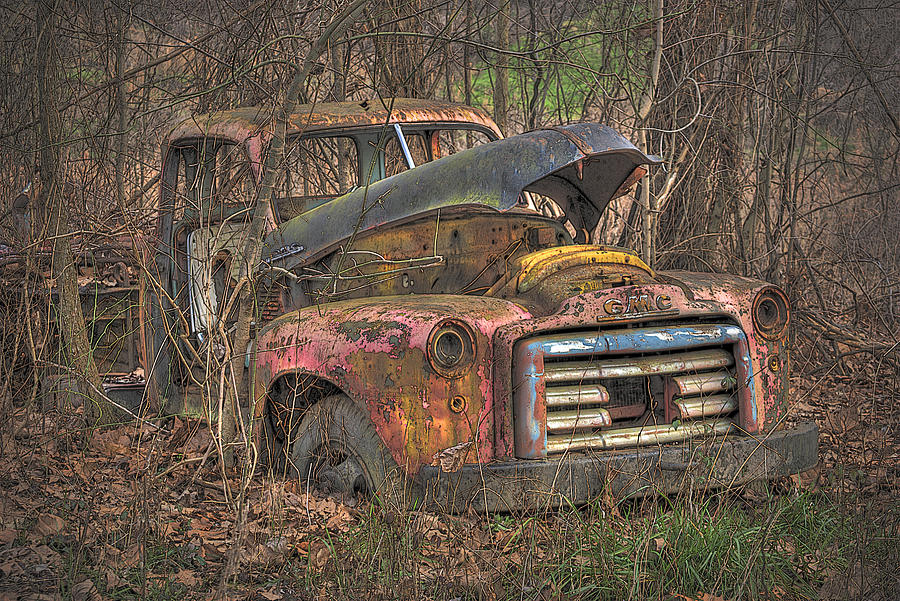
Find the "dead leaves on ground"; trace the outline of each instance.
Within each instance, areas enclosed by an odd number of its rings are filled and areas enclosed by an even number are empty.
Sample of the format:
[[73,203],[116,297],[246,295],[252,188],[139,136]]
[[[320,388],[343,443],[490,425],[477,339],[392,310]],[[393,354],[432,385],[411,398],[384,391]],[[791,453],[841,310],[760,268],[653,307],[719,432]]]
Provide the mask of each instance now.
[[[80,552],[79,561],[93,570],[91,578],[76,578],[69,588],[75,601],[86,601],[132,588],[138,571],[154,582],[169,582],[196,596],[215,588],[226,558],[235,545],[235,510],[226,503],[225,487],[238,492],[241,483],[235,478],[224,481],[213,461],[200,462],[213,440],[207,424],[196,419],[175,419],[163,428],[127,426],[96,432],[85,451],[56,434],[52,416],[32,417],[14,440],[4,439],[0,461],[0,601],[11,589],[22,596],[46,594],[36,583],[59,582],[67,553]],[[488,599],[502,567],[552,560],[536,541],[550,536],[535,529],[549,527],[538,520],[495,529],[476,518],[419,513],[362,515],[352,502],[310,494],[297,482],[259,480],[247,490],[237,567],[244,578],[275,578],[285,566],[326,576],[354,559],[341,534],[384,536],[386,541],[404,541],[415,560],[419,580],[480,588]],[[860,491],[881,494],[900,489],[900,440],[885,415],[888,405],[848,388],[848,382],[836,378],[828,382],[829,398],[796,390],[796,415],[817,420],[821,433],[820,468],[793,478],[799,488],[834,486],[835,465],[857,470],[857,476],[846,476]],[[450,449],[435,461],[450,472],[467,449]],[[853,409],[835,413],[829,403],[837,396],[853,399]],[[253,598],[272,600],[291,597],[271,588]],[[177,555],[177,559],[163,564],[153,557],[162,549]],[[714,597],[672,598],[681,601],[720,601]],[[617,512],[617,505],[611,500],[600,502],[605,511]],[[666,540],[651,540],[657,554],[665,550]],[[25,415],[15,415],[15,423],[27,423]]]
[[861,498],[883,497],[887,501],[900,487],[900,413],[897,409],[900,396],[896,390],[891,390],[887,382],[882,386],[860,385],[861,381],[878,382],[873,366],[860,359],[855,363],[848,359],[846,363],[847,376],[830,373],[818,379],[812,379],[796,373],[792,379],[790,420],[813,420],[819,426],[819,466],[795,479],[795,484],[805,489],[859,491]]
[[59,564],[60,560],[60,555],[48,546],[44,544],[37,545],[16,547],[0,550],[0,577],[9,582],[36,580],[52,577],[51,568]]
[[58,516],[51,514],[45,514],[38,517],[35,527],[35,532],[39,537],[43,537],[58,534],[66,527],[66,522]]
[[[225,561],[235,544],[235,508],[226,503],[225,486],[233,493],[241,488],[237,477],[224,481],[214,460],[200,461],[213,441],[208,425],[198,419],[175,419],[164,428],[129,425],[96,432],[83,450],[57,435],[53,417],[17,415],[15,421],[32,424],[20,429],[15,440],[5,439],[0,464],[0,595],[13,589],[20,596],[42,594],[41,579],[58,586],[65,565],[77,554],[77,562],[93,575],[69,584],[70,597],[76,601],[88,601],[113,591],[134,591],[135,574],[144,574],[148,580],[178,584],[185,592],[214,590]],[[304,493],[294,482],[265,482],[261,478],[248,489],[244,503],[246,515],[238,556],[240,574],[271,573],[289,562],[316,572],[326,570],[334,560],[332,547],[320,542],[330,534],[344,533],[359,524],[359,512],[338,500]],[[158,555],[178,555],[177,561],[160,562]]]

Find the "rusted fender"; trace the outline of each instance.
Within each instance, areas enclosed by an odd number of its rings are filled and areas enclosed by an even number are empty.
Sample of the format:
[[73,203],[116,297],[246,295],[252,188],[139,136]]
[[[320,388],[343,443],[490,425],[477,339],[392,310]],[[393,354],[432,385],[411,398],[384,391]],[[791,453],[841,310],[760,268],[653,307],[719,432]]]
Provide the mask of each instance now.
[[[259,335],[257,345],[255,387],[257,418],[264,412],[265,392],[279,376],[291,373],[307,374],[330,381],[367,410],[377,431],[398,463],[413,475],[439,451],[463,442],[474,441],[468,461],[490,461],[494,456],[493,334],[498,327],[532,317],[524,308],[502,299],[448,295],[417,295],[350,300],[291,312],[271,322]],[[427,357],[428,337],[440,323],[451,317],[467,326],[475,337],[475,353],[471,369],[453,380],[434,371]]]

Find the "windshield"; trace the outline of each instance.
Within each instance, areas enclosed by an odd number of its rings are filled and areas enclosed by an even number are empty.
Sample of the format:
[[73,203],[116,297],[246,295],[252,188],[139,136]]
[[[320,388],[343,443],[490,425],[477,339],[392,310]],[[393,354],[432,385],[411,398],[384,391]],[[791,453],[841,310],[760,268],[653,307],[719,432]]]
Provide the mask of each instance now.
[[280,167],[275,203],[279,221],[286,221],[328,201],[348,193],[358,188],[404,172],[442,157],[491,141],[493,133],[474,128],[433,124],[402,125],[394,124],[383,127],[371,127],[334,135],[295,136],[288,141],[284,162]]

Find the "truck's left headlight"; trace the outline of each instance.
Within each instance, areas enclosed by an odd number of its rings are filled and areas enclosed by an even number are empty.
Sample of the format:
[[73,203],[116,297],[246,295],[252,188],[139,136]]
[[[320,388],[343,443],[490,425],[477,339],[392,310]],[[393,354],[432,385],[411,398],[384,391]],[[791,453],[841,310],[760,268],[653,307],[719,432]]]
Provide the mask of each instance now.
[[439,323],[431,332],[428,343],[428,359],[433,369],[442,376],[449,378],[458,378],[467,373],[475,359],[475,341],[474,336],[469,327],[463,322],[452,319],[448,319]]
[[752,315],[754,327],[759,334],[765,338],[772,340],[781,338],[785,335],[790,319],[790,309],[788,300],[783,291],[776,287],[770,286],[759,292],[753,302]]

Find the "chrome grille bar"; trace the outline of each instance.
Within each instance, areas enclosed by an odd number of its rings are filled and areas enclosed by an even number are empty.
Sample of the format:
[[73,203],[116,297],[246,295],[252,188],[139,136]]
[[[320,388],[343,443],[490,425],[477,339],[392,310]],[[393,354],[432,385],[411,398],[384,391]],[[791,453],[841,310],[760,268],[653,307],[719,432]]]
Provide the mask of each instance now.
[[612,425],[612,419],[610,413],[606,409],[600,408],[592,408],[588,409],[583,409],[563,411],[555,411],[547,415],[547,428],[548,432],[566,432],[574,430],[606,427]]
[[706,397],[683,398],[675,399],[674,403],[677,408],[682,419],[697,419],[714,416],[727,415],[737,410],[737,401],[733,395],[715,395]]
[[678,389],[679,394],[683,396],[692,396],[713,394],[733,389],[737,383],[734,374],[729,371],[715,371],[717,372],[700,373],[690,374],[672,377]]
[[691,372],[728,367],[734,363],[731,353],[721,349],[705,350],[654,356],[607,358],[588,361],[570,361],[545,364],[545,380],[548,384],[558,382],[574,381],[590,379],[620,378],[656,374],[665,374]]
[[678,425],[670,424],[663,424],[640,427],[624,428],[602,432],[578,433],[567,435],[550,435],[547,439],[547,453],[554,453],[590,449],[605,450],[683,441],[702,435],[721,435],[730,432],[734,425],[730,419],[720,419],[695,422],[689,422]]
[[546,402],[548,407],[555,407],[586,404],[603,404],[609,402],[609,392],[604,386],[597,384],[586,384],[584,385],[562,386],[557,386],[546,389]]
[[564,332],[534,337],[516,344],[513,367],[515,450],[517,457],[536,458],[569,450],[626,448],[645,444],[681,441],[708,433],[719,434],[729,431],[736,422],[752,424],[755,417],[752,373],[746,336],[738,326],[727,324],[701,324],[693,325],[638,328],[588,332]]

